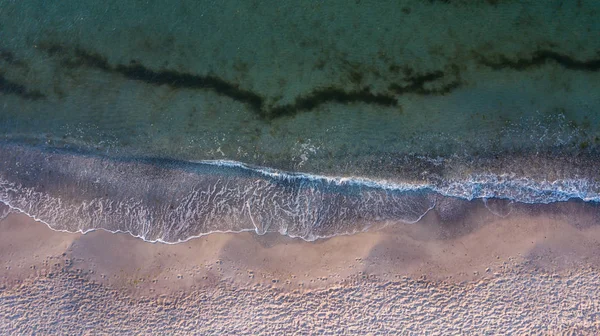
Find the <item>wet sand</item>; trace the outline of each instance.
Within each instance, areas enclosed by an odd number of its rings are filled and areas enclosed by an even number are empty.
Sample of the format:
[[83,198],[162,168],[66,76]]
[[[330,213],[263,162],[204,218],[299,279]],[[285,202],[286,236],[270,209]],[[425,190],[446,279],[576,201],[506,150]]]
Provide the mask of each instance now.
[[325,334],[397,334],[553,334],[557,333],[594,334],[600,332],[600,227],[594,207],[579,203],[566,203],[526,213],[518,211],[504,218],[493,215],[480,204],[466,204],[460,216],[434,210],[418,224],[393,226],[379,231],[310,242],[269,234],[262,236],[251,233],[210,235],[174,245],[148,243],[128,235],[96,231],[84,235],[56,232],[22,214],[12,213],[0,222],[0,330],[6,334],[101,334],[105,333],[146,334]]

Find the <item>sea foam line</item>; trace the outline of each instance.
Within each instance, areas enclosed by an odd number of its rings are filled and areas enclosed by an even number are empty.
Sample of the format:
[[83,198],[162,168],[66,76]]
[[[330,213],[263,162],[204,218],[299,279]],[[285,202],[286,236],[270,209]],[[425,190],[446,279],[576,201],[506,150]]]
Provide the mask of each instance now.
[[[85,234],[96,231],[104,231],[112,234],[123,233],[150,243],[161,243],[171,245],[187,242],[189,240],[205,236],[216,233],[226,234],[231,233],[239,233],[256,231],[253,229],[231,230],[217,230],[190,236],[185,239],[181,239],[177,241],[166,241],[159,238],[152,240],[146,239],[146,237],[142,235],[137,235],[128,230],[110,230],[103,228],[94,228],[86,230],[81,230],[81,229],[73,231],[61,229],[57,229],[47,222],[39,218],[35,214],[31,214],[19,208],[12,205],[4,200],[0,200],[0,202],[13,210],[25,215],[37,222],[39,222],[47,226],[51,230],[57,232],[73,234]],[[318,237],[322,239],[327,237]]]
[[[0,200],[0,203],[4,204],[11,209],[27,216],[35,221],[43,224],[51,230],[55,232],[74,234],[78,233],[84,235],[91,232],[98,231],[102,231],[114,234],[126,234],[149,243],[160,243],[170,245],[184,243],[190,240],[214,234],[235,234],[254,231],[257,235],[263,235],[267,232],[259,232],[259,228],[255,225],[255,229],[227,230],[215,230],[196,235],[189,236],[184,239],[179,239],[176,241],[168,241],[158,238],[153,240],[149,239],[142,235],[138,235],[128,230],[111,230],[103,228],[94,228],[86,230],[81,229],[73,231],[62,229],[57,229],[47,222],[39,218],[34,214],[30,214],[22,209],[18,208],[3,200]],[[348,236],[369,231],[369,227],[365,227],[362,229],[356,229],[352,231],[320,236],[313,235],[309,236],[305,236],[289,234],[281,234],[293,239],[299,238],[305,241],[310,242],[320,239],[326,239],[341,236]],[[425,212],[414,221],[406,222],[406,224],[413,224],[418,222],[430,212],[435,206],[435,201]],[[380,227],[387,227],[389,223]],[[268,232],[272,233],[276,232]]]
[[501,175],[487,174],[473,174],[464,180],[454,180],[442,181],[436,184],[430,183],[416,183],[396,182],[360,177],[341,177],[321,175],[299,172],[289,172],[272,168],[254,166],[233,160],[202,160],[194,163],[223,167],[239,168],[257,173],[270,178],[284,180],[295,180],[302,179],[315,182],[323,182],[339,186],[348,185],[353,185],[399,192],[409,192],[430,191],[446,197],[454,197],[469,200],[495,198],[530,204],[546,204],[577,199],[587,202],[600,202],[600,185],[593,183],[586,179],[560,179],[552,181],[544,180],[539,181],[506,173]]
[[[267,179],[280,180],[303,180],[340,186],[346,186],[351,185],[400,192],[432,192],[445,197],[454,197],[468,200],[481,199],[505,199],[514,202],[535,204],[540,203],[544,204],[567,201],[571,199],[578,199],[588,202],[600,202],[600,196],[596,190],[600,190],[597,184],[591,182],[586,179],[567,179],[551,181],[544,180],[538,181],[528,178],[518,177],[513,174],[505,174],[499,175],[487,174],[471,175],[463,181],[458,180],[442,181],[436,184],[432,183],[413,183],[393,182],[361,177],[336,177],[298,172],[289,172],[267,167],[258,167],[236,161],[226,160],[206,160],[191,162],[197,164],[242,169],[263,176]],[[137,235],[130,231],[118,230],[114,231],[102,228],[81,229],[74,231],[56,229],[50,224],[32,214],[12,205],[7,200],[0,200],[12,209],[16,210],[44,224],[54,231],[84,234],[96,230],[102,230],[112,233],[125,233],[148,242],[172,244],[180,243],[195,238],[214,233],[237,233],[254,231],[258,234],[265,234],[255,223],[254,229],[228,230],[220,230],[204,232],[198,235],[189,236],[175,241],[165,241],[159,238],[151,240],[142,235]],[[320,238],[327,238],[330,236],[296,236],[282,232],[292,238],[299,238],[310,241]],[[431,210],[435,207],[435,201],[427,210],[412,223],[418,222]],[[358,231],[336,233],[332,236],[353,234],[362,231],[368,230],[368,226]]]

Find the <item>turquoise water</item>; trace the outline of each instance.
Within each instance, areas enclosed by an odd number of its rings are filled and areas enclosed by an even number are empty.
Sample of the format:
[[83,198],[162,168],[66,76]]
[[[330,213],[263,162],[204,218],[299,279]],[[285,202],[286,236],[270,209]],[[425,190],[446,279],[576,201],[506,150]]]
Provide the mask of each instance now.
[[[5,160],[0,166],[0,180],[2,201],[40,218],[56,228],[85,231],[96,228],[129,231],[153,240],[175,241],[212,231],[260,230],[247,209],[251,194],[260,204],[260,211],[272,212],[259,226],[308,239],[364,230],[379,222],[413,222],[436,204],[436,197],[454,197],[468,200],[496,198],[525,203],[545,203],[575,199],[597,203],[600,135],[600,5],[594,1],[357,1],[181,1],[176,4],[162,2],[0,1],[0,139]],[[105,207],[103,215],[58,216],[45,213],[44,198],[81,210],[88,202],[119,204],[151,210],[176,208],[184,194],[146,204],[145,193],[101,193],[110,186],[111,169],[142,169],[133,185],[156,186],[177,182],[176,174],[165,162],[200,165],[193,179],[209,192],[219,183],[236,187],[243,199],[199,224],[188,217],[135,217],[127,228],[114,227],[114,219],[125,214]],[[257,172],[274,169],[281,174],[300,174],[309,181],[324,177],[347,181],[371,181],[384,198],[376,207],[362,191],[350,203],[302,203],[307,209],[296,213],[307,218],[293,234],[273,198],[255,194],[260,190],[269,194],[281,183],[253,173],[241,181],[231,177],[230,167],[218,166],[215,183],[206,182],[202,165],[206,160],[247,165]],[[320,222],[307,214],[336,205],[361,218],[328,216],[336,229],[315,231]],[[310,183],[306,190],[289,181],[294,191],[277,194],[283,201],[303,190],[321,191],[337,200],[348,192]],[[406,202],[391,199],[387,186],[425,193],[419,203],[409,196]],[[58,169],[48,162],[57,155],[70,164],[59,177],[41,173]],[[77,186],[103,180],[92,195],[77,191]],[[242,189],[247,181],[269,185],[267,189]],[[26,164],[40,175],[23,175],[18,164]],[[161,234],[166,227],[176,226],[186,234]],[[156,165],[160,175],[144,176],[147,165]],[[402,212],[388,213],[390,202],[401,205]],[[77,174],[92,164],[95,176]],[[382,216],[372,214],[379,205],[387,209]],[[8,160],[20,152],[20,161]]]

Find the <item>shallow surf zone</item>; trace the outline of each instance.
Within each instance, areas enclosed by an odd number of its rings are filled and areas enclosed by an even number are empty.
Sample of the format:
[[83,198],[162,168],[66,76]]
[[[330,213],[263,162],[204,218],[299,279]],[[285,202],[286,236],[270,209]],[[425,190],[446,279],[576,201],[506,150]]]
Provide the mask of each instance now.
[[449,199],[484,200],[487,207],[489,199],[502,199],[512,203],[543,204],[577,199],[590,202],[599,202],[598,186],[583,179],[567,179],[552,181],[527,179],[509,174],[497,175],[472,173],[464,180],[438,179],[434,182],[393,182],[355,177],[331,177],[282,171],[230,161],[206,161],[192,162],[150,158],[116,158],[75,151],[2,144],[0,148],[0,201],[46,224],[53,229],[74,232],[86,232],[99,229],[115,232],[127,232],[148,241],[174,243],[215,232],[231,232],[254,231],[259,234],[278,232],[284,235],[310,240],[360,232],[398,223],[416,223],[438,204],[452,204]]

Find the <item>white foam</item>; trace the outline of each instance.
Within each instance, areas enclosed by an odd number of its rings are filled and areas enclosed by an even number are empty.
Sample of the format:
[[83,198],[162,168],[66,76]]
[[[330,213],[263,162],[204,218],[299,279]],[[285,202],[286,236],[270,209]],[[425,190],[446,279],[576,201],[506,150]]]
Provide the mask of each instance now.
[[[482,199],[486,208],[498,216],[505,217],[511,213],[498,213],[487,205],[487,199],[503,199],[513,202],[534,204],[560,202],[577,199],[589,202],[600,202],[599,186],[585,179],[569,179],[549,181],[520,177],[513,174],[471,174],[464,180],[451,180],[432,183],[405,183],[350,176],[329,176],[279,170],[267,167],[258,167],[230,160],[195,161],[199,165],[210,165],[216,167],[243,169],[257,177],[256,184],[240,188],[235,180],[230,181],[217,176],[215,184],[208,186],[210,190],[191,190],[184,200],[187,204],[197,208],[204,202],[213,202],[215,197],[220,197],[221,202],[231,196],[243,199],[243,209],[235,209],[230,218],[229,229],[217,230],[210,223],[198,234],[186,234],[186,224],[194,217],[189,206],[176,214],[163,218],[160,224],[151,209],[139,199],[129,197],[121,200],[104,199],[80,200],[76,208],[68,208],[61,205],[62,199],[0,179],[0,201],[57,231],[85,233],[99,229],[114,233],[126,233],[149,242],[176,243],[214,233],[255,232],[262,235],[271,232],[278,232],[291,237],[311,240],[366,231],[372,226],[370,219],[380,227],[382,223],[402,222],[409,224],[418,222],[435,207],[435,197],[429,197],[428,205],[413,202],[426,199],[420,196],[412,200],[409,195],[432,194],[469,200]],[[347,214],[368,215],[354,225],[321,229],[322,214],[331,215],[328,208],[335,203],[324,203],[323,192],[328,185],[343,187],[358,187],[359,193],[354,203],[343,203],[342,213],[334,213],[336,224],[342,223]],[[278,181],[287,181],[296,186],[302,186],[306,180],[310,187],[301,194],[282,194],[275,190],[275,194],[263,195],[262,191],[270,193]],[[69,230],[58,229],[66,218],[72,218],[62,213],[72,212],[75,221],[79,212],[80,222],[86,221],[85,228],[68,226]],[[112,230],[106,228],[105,220],[122,220],[125,215],[128,221],[120,229]],[[288,215],[303,226],[290,230],[285,219],[276,225],[272,221]],[[97,176],[92,176],[96,171],[91,169],[89,174],[76,178],[97,180]],[[233,183],[237,194],[228,194],[224,188]],[[235,221],[249,218],[249,226],[235,225]],[[284,209],[279,207],[277,200],[282,195],[286,197]],[[155,225],[162,225],[161,232],[150,234]],[[220,218],[221,214],[211,213],[205,220]],[[369,210],[370,205],[383,206],[378,210]],[[82,171],[75,165],[70,168],[77,173]],[[142,177],[137,177],[144,183],[151,183]],[[202,193],[213,195],[207,198]],[[63,174],[69,174],[70,170],[65,170]],[[188,177],[197,173],[186,173]],[[353,209],[357,204],[361,209]],[[248,193],[254,193],[250,199]],[[379,216],[380,209],[383,217]],[[269,230],[272,225],[275,229]]]
[[350,184],[372,188],[396,191],[432,191],[443,196],[460,198],[468,200],[491,198],[497,198],[510,200],[516,202],[534,204],[538,203],[545,204],[567,201],[571,199],[578,199],[588,202],[600,202],[600,185],[592,183],[585,179],[536,180],[509,174],[496,175],[490,174],[470,174],[466,180],[452,180],[444,181],[438,184],[419,183],[403,183],[352,176],[330,176],[296,172],[288,172],[266,167],[256,167],[240,162],[228,160],[195,161],[200,164],[205,164],[223,167],[234,167],[256,172],[270,178],[286,180],[301,179],[318,182],[325,182],[340,186]]

